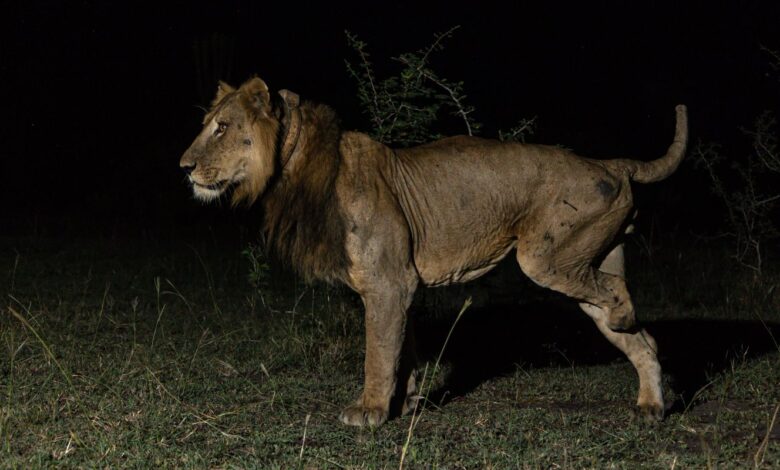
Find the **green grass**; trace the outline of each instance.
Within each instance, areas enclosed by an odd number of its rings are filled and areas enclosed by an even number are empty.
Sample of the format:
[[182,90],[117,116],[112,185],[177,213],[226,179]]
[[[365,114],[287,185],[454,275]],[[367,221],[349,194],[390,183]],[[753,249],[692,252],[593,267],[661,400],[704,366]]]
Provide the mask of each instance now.
[[[0,252],[0,292],[4,292],[0,334],[0,468],[65,467],[398,468],[412,418],[397,418],[376,430],[347,428],[337,421],[339,409],[357,397],[362,379],[362,316],[356,298],[324,287],[304,288],[287,279],[260,297],[246,281],[248,265],[240,256],[240,246],[218,249],[214,243],[168,249],[164,244],[120,243],[107,240],[72,243],[37,238],[2,241],[10,250]],[[645,427],[631,416],[637,383],[632,367],[603,343],[584,317],[567,310],[549,322],[517,323],[536,314],[514,312],[543,306],[518,304],[504,310],[476,304],[456,326],[444,357],[449,375],[436,378],[439,387],[413,430],[404,463],[406,467],[487,468],[715,468],[780,468],[780,353],[769,336],[777,324],[776,297],[751,298],[751,310],[741,310],[734,296],[748,288],[731,286],[731,300],[706,304],[687,301],[694,288],[637,297],[640,310],[656,312],[655,335],[671,368],[686,371],[669,378],[671,388],[688,390],[668,418],[657,426]],[[435,359],[457,313],[458,307],[419,319],[419,331],[428,357]],[[643,283],[656,282],[670,266],[653,265],[642,271]],[[722,340],[736,330],[737,319],[752,329],[734,345]],[[689,349],[674,346],[674,338],[691,338]],[[460,304],[469,291],[456,290],[454,304]],[[700,349],[704,338],[712,338],[713,347]],[[673,276],[686,279],[678,268]]]

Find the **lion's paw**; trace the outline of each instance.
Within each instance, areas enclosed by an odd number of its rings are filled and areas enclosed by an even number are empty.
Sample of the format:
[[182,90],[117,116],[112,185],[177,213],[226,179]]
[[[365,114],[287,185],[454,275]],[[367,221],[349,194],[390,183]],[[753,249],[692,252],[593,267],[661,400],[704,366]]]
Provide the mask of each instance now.
[[635,312],[632,306],[629,303],[628,307],[622,306],[615,307],[609,310],[607,321],[607,326],[614,331],[624,331],[632,329],[636,326],[636,319]]
[[653,425],[659,423],[664,418],[664,406],[660,404],[646,403],[648,404],[639,404],[635,409],[635,417],[646,424]]
[[365,427],[364,426],[376,427],[387,421],[388,415],[388,410],[380,408],[365,407],[359,404],[354,404],[344,409],[340,414],[339,418],[342,423],[353,426]]

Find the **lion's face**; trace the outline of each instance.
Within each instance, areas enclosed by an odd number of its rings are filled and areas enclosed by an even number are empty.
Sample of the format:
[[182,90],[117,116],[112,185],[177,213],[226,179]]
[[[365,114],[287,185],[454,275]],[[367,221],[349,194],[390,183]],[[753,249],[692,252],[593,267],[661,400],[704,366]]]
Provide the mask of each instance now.
[[261,194],[275,169],[275,151],[278,122],[270,113],[270,100],[267,86],[258,77],[247,82],[237,90],[221,82],[215,98],[203,122],[203,129],[180,160],[180,166],[186,172],[195,197],[206,202],[217,199],[229,189],[233,188],[233,203],[246,200],[251,203]]

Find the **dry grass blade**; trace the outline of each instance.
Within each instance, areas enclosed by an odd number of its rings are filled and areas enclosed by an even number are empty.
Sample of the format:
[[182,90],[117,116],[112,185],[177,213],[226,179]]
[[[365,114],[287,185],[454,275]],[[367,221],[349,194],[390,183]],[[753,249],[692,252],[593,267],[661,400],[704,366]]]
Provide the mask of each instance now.
[[[73,388],[73,384],[71,379],[71,375],[60,363],[54,355],[47,343],[39,334],[35,328],[17,311],[12,307],[8,306],[9,313],[22,323],[24,327],[34,335],[50,360],[56,365],[63,377],[71,388]],[[18,300],[14,299],[17,302],[18,304]]]
[[305,418],[304,428],[300,451],[299,456],[299,460],[302,460],[303,458],[305,448],[308,425],[311,417],[311,414],[307,414]]
[[774,427],[778,413],[780,410],[780,402],[775,408],[773,415],[768,426],[766,434],[754,456],[754,467],[759,468],[763,463],[765,456],[769,443],[770,437],[774,428]]
[[[435,376],[447,345],[454,330],[459,321],[465,312],[472,304],[472,298],[470,297],[465,301],[451,327],[439,352],[436,362],[435,362],[431,379],[428,383],[432,383]],[[399,463],[399,470],[403,468],[405,460],[411,441],[415,427],[422,417],[422,410],[418,415],[417,411],[420,400],[417,400],[414,407],[411,418],[406,440],[403,447],[401,457]],[[426,383],[428,368],[426,367],[420,387],[420,391],[426,398],[430,390],[430,384],[428,392],[424,392],[424,388]]]

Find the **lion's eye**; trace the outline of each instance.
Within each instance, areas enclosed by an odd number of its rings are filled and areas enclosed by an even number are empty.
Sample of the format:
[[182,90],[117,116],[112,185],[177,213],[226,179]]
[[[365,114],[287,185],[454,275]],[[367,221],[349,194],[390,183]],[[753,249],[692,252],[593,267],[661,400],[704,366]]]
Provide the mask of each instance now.
[[221,122],[222,123],[218,123],[218,126],[214,134],[217,135],[224,133],[227,127],[227,123]]

